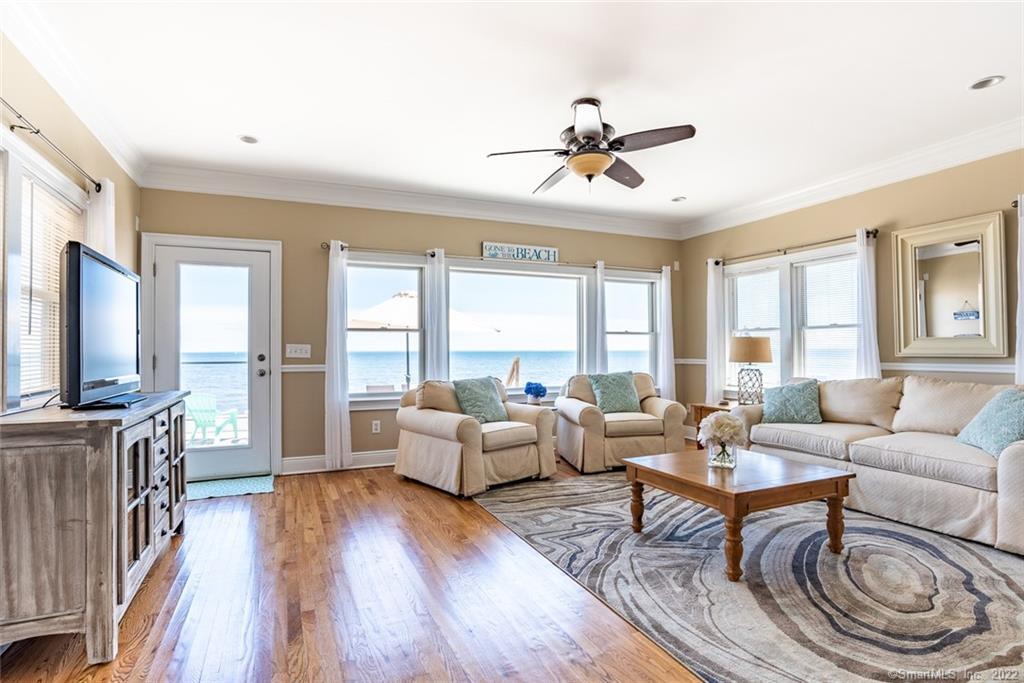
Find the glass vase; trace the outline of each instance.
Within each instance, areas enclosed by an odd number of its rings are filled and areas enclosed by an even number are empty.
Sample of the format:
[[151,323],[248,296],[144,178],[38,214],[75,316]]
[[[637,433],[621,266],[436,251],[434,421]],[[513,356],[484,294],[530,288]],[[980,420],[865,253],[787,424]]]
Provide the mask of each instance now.
[[709,467],[732,469],[736,468],[736,459],[733,451],[727,444],[719,442],[709,444],[708,452],[709,456],[708,463]]

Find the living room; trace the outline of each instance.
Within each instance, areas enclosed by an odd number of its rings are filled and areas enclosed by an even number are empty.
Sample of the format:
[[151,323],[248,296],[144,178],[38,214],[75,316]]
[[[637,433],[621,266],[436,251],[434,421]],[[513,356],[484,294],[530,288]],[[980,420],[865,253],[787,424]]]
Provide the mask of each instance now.
[[3,403],[0,429],[0,679],[7,680],[489,680],[497,677],[595,680],[1011,680],[1024,675],[1024,391],[1019,232],[1024,171],[1024,3],[372,3],[14,3],[0,6]]

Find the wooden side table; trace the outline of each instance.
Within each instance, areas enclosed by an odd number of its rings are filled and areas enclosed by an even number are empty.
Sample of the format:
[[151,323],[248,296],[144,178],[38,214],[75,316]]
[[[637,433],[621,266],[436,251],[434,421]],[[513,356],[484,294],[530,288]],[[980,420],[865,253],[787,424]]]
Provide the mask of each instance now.
[[729,410],[739,404],[735,401],[730,401],[724,406],[715,404],[699,403],[691,404],[691,413],[693,416],[695,425],[699,426],[701,421],[706,417],[716,412]]

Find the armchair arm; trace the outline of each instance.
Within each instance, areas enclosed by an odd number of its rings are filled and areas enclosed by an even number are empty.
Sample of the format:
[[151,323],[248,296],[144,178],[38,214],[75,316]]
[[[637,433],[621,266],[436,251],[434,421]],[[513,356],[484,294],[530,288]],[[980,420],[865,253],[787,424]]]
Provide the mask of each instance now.
[[482,440],[480,424],[476,419],[466,415],[433,409],[418,409],[414,407],[403,407],[398,410],[397,417],[397,422],[400,429],[459,443],[466,445],[479,444]]
[[556,472],[557,467],[554,449],[555,423],[555,412],[549,408],[540,406],[507,402],[505,406],[510,420],[532,424],[536,427],[539,468],[539,478],[549,477]]
[[729,410],[730,414],[740,419],[746,429],[748,445],[750,441],[750,433],[753,426],[760,423],[763,417],[763,404],[756,404],[754,405],[738,405]]
[[584,427],[594,427],[601,428],[603,434],[604,415],[597,406],[577,399],[565,397],[558,397],[555,402],[556,409],[562,417],[577,425]]
[[649,397],[641,401],[641,408],[643,412],[667,421],[677,422],[681,424],[685,421],[687,414],[687,410],[685,406],[679,402],[658,397]]
[[1011,444],[1000,453],[997,463],[997,479],[998,495],[997,500],[996,547],[1002,550],[1024,555],[1024,508],[1019,504],[1024,493],[1024,441],[1018,441]]
[[546,407],[519,403],[506,402],[505,407],[510,420],[520,422],[537,425],[539,420],[546,414],[551,412],[551,409]]

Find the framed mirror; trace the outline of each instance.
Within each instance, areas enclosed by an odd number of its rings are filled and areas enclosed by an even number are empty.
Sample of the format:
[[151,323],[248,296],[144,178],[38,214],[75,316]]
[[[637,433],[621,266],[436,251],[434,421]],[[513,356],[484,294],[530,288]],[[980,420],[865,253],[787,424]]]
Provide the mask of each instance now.
[[895,296],[896,356],[943,357],[1007,357],[1007,322],[1005,302],[1004,233],[1002,212],[985,214],[892,232]]

